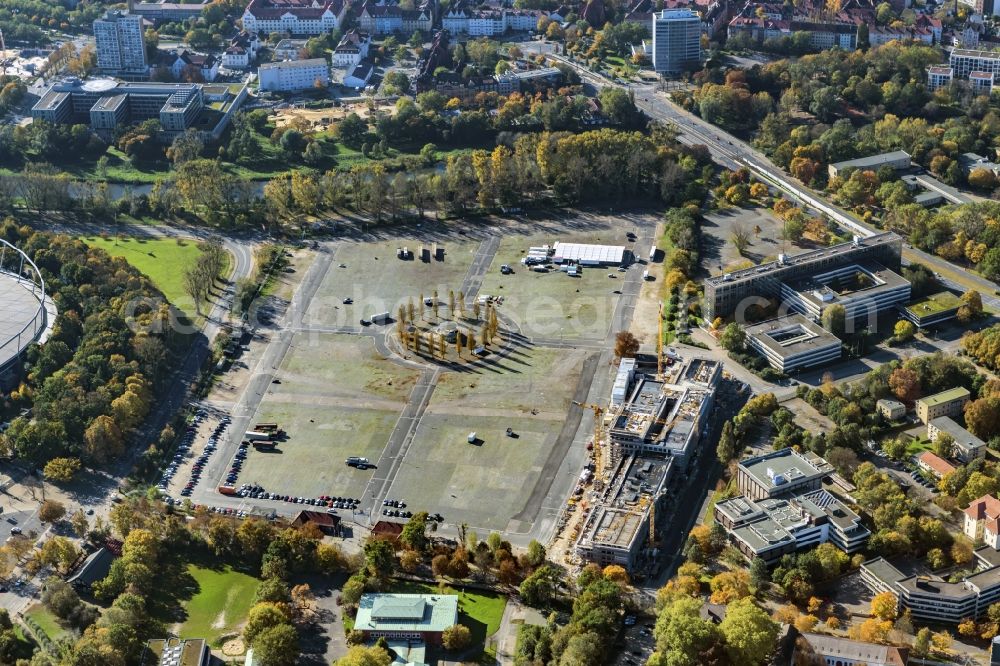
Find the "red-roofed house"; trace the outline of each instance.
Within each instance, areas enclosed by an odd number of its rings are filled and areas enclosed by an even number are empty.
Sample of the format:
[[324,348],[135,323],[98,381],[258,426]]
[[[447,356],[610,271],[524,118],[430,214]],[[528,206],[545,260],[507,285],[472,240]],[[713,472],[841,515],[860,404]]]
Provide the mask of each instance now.
[[965,511],[963,531],[971,539],[975,541],[981,540],[986,544],[998,550],[998,536],[1000,536],[1000,500],[990,495],[984,495],[971,503]]
[[399,540],[403,529],[403,524],[389,521],[379,521],[371,528],[371,537],[395,542]]
[[298,513],[292,521],[292,525],[298,527],[310,524],[317,526],[324,534],[333,535],[339,535],[341,518],[337,515],[324,512],[310,511],[303,510]]
[[942,458],[930,451],[924,451],[917,459],[917,464],[920,469],[924,470],[940,479],[945,475],[955,470],[954,466]]
[[316,35],[328,33],[340,27],[348,5],[344,0],[251,0],[242,17],[244,30],[253,33],[287,32],[293,35]]

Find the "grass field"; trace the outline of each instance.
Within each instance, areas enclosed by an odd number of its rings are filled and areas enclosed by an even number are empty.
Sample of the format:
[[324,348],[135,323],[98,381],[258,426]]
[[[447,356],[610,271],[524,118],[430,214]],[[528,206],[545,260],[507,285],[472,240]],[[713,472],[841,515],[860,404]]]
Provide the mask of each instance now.
[[[480,293],[505,297],[500,312],[515,320],[525,335],[549,337],[603,339],[609,329],[613,312],[619,296],[613,292],[621,287],[623,274],[617,273],[616,268],[584,268],[581,277],[572,278],[559,271],[544,273],[530,271],[519,262],[531,246],[551,245],[555,241],[607,244],[625,244],[624,234],[619,235],[610,230],[591,233],[575,233],[571,236],[520,236],[504,238],[483,283]],[[502,264],[510,264],[516,272],[512,275],[501,275],[500,268]],[[616,279],[608,279],[608,273],[616,275]]]
[[352,455],[364,456],[375,462],[385,445],[419,373],[396,366],[377,355],[370,339],[338,334],[304,334],[297,337],[278,374],[281,384],[272,384],[256,415],[257,421],[278,422],[290,437],[272,453],[251,451],[240,477],[240,482],[256,482],[273,491],[314,497],[322,494],[359,497],[374,472],[347,467],[343,460]]
[[214,646],[220,645],[220,639],[238,633],[248,614],[259,580],[253,577],[226,567],[222,569],[210,569],[190,564],[187,571],[197,583],[197,590],[185,605],[187,617],[178,631],[179,638],[204,638]]
[[46,607],[40,604],[36,604],[25,612],[25,616],[31,619],[51,640],[56,641],[70,633],[60,625],[56,616],[49,611]]
[[[396,257],[397,247],[406,247],[416,255],[422,244],[418,239],[388,242],[356,244],[345,244],[338,247],[331,268],[313,301],[307,316],[311,322],[332,325],[357,324],[361,317],[369,318],[374,314],[387,311],[395,315],[398,305],[407,303],[411,297],[416,304],[421,294],[429,298],[437,289],[440,301],[447,303],[449,291],[459,291],[479,243],[443,241],[446,254],[443,261],[422,262],[417,255],[413,260],[403,261]],[[341,302],[347,297],[353,298],[353,305],[345,305]],[[433,241],[426,241],[426,247],[433,248]]]
[[133,266],[148,277],[163,293],[169,302],[190,314],[194,313],[194,303],[183,287],[183,276],[186,270],[195,264],[202,251],[195,242],[172,239],[138,239],[130,237],[108,238],[94,236],[83,239],[88,246],[102,248],[112,256],[123,257]]
[[[537,482],[566,417],[586,353],[535,348],[501,361],[497,372],[486,370],[479,373],[449,373],[442,375],[408,451],[406,462],[388,493],[390,497],[402,499],[418,511],[441,512],[450,524],[464,523],[480,529],[521,531],[524,525],[512,524]],[[477,442],[471,445],[467,439],[470,432],[476,432]],[[513,428],[516,438],[505,436],[507,427]]]
[[924,438],[914,438],[907,446],[906,452],[907,458],[919,455],[925,451],[933,450],[933,444],[928,440]]

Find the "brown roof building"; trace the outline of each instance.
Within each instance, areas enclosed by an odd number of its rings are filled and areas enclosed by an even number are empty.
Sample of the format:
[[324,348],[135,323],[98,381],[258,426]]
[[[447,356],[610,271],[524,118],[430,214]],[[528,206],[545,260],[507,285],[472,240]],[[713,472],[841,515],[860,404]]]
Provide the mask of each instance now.
[[398,541],[403,530],[403,524],[389,521],[378,521],[371,529],[371,536],[374,538],[379,538],[391,541]]
[[292,521],[292,525],[297,527],[309,524],[317,526],[323,533],[331,535],[339,535],[341,519],[337,515],[324,512],[310,511],[303,510],[298,513]]

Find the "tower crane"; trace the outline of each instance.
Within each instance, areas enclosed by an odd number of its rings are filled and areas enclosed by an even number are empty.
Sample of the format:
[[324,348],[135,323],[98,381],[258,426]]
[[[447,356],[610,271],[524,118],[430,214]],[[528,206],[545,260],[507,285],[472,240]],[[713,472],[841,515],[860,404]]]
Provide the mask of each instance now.
[[582,408],[589,409],[593,412],[594,418],[594,435],[593,444],[595,464],[595,478],[600,477],[603,471],[603,464],[601,452],[601,444],[604,434],[604,428],[603,419],[605,410],[600,406],[588,403],[573,401],[574,404]]
[[658,330],[656,346],[657,366],[657,381],[663,381],[663,339],[664,335],[663,328],[663,307],[662,302],[659,304],[658,321]]

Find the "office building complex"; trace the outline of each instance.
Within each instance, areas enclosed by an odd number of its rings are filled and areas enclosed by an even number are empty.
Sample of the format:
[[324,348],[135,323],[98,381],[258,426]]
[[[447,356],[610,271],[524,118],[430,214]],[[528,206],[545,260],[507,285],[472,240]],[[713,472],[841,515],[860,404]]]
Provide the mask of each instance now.
[[810,276],[780,284],[781,301],[792,310],[819,322],[826,308],[836,305],[843,307],[848,328],[858,319],[859,326],[864,325],[864,318],[873,318],[879,313],[907,302],[910,298],[911,286],[909,282],[896,273],[875,262],[866,261],[854,263],[849,262]]
[[824,478],[833,473],[833,467],[822,458],[811,452],[798,452],[792,449],[783,449],[759,456],[745,459],[739,462],[737,469],[737,487],[741,494],[750,500],[754,501],[805,493],[820,489]]
[[955,387],[955,388],[916,400],[916,413],[922,423],[929,424],[932,420],[942,416],[957,416],[961,414],[965,406],[971,398],[971,392],[963,387]]
[[820,489],[783,497],[770,497],[755,501],[742,496],[718,502],[715,507],[715,520],[727,530],[730,540],[748,560],[758,557],[769,563],[774,563],[784,555],[828,542],[832,543],[848,554],[862,550],[871,533],[862,523],[860,517],[826,490]]
[[665,9],[652,15],[652,54],[654,70],[659,73],[674,74],[690,69],[699,65],[701,61],[701,20],[698,14],[690,9]]
[[325,86],[329,84],[330,78],[330,69],[328,61],[324,58],[316,58],[303,60],[277,62],[262,64],[258,69],[259,89],[266,91],[278,91],[282,92],[312,89],[318,85]]
[[45,92],[31,110],[32,117],[54,123],[88,123],[96,132],[109,134],[121,127],[155,118],[160,121],[163,139],[168,140],[190,128],[202,131],[208,139],[218,139],[247,96],[246,86],[235,91],[226,86],[204,86],[199,84],[129,83],[105,79],[87,80],[71,79],[53,85]]
[[109,10],[103,17],[94,21],[93,26],[96,46],[97,68],[105,73],[126,76],[145,76],[148,71],[143,29],[141,16],[113,10]]
[[902,238],[892,231],[865,238],[856,237],[853,241],[792,256],[780,255],[777,261],[709,278],[704,283],[705,304],[704,311],[707,320],[742,313],[744,307],[761,301],[761,297],[781,298],[783,283],[804,279],[826,273],[846,265],[866,261],[874,261],[891,271],[899,270],[902,253]]
[[842,344],[839,338],[830,333],[809,319],[799,314],[794,314],[756,324],[747,328],[745,333],[748,346],[764,356],[772,367],[786,373],[803,368],[824,364],[841,358]]
[[1000,73],[1000,52],[960,49],[953,49],[949,57],[949,63],[955,78],[968,78],[974,72],[981,72],[994,75]]

